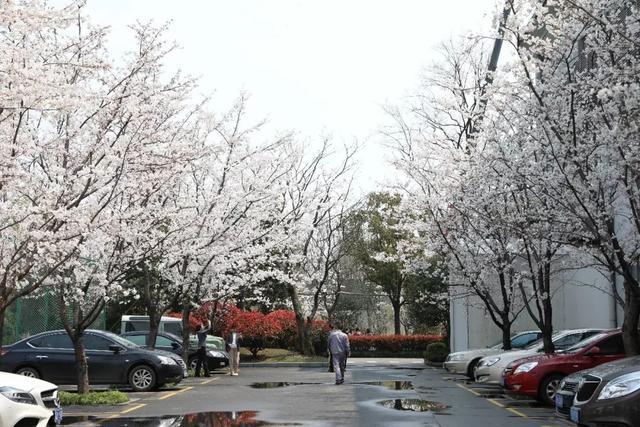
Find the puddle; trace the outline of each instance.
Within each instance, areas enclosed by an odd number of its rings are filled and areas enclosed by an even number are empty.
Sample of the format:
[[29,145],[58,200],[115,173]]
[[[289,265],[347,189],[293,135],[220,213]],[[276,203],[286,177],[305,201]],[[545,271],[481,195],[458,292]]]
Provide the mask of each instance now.
[[384,387],[390,390],[413,390],[413,386],[412,382],[408,381],[374,381],[370,382],[362,382],[352,383],[355,385],[364,385],[379,386]]
[[438,402],[419,399],[392,399],[376,402],[380,405],[390,409],[405,411],[422,412],[440,412],[449,408],[449,406]]
[[275,424],[255,419],[258,413],[254,411],[244,411],[240,412],[214,412],[198,413],[176,416],[148,417],[117,418],[104,420],[94,416],[74,417],[63,417],[62,426],[85,427],[198,427],[256,427],[278,425],[294,426],[299,424],[285,424],[279,423]]
[[287,387],[291,386],[308,385],[318,385],[322,383],[304,382],[261,382],[259,383],[255,383],[248,385],[252,388],[259,389],[269,389]]

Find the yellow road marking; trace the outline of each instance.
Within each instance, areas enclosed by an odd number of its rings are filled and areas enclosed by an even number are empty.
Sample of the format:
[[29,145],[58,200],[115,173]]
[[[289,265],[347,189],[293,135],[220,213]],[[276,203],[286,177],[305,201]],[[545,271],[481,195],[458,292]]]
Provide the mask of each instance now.
[[163,400],[174,396],[180,393],[193,389],[193,387],[191,386],[166,394],[158,399],[159,400]]
[[485,399],[487,400],[493,404],[502,408],[506,407],[501,403],[493,399]]
[[210,378],[212,379],[205,380],[200,383],[202,385],[207,384],[220,378],[221,377],[216,377],[214,378]]
[[122,414],[126,414],[132,412],[145,406],[147,405],[145,404],[139,404],[124,410],[119,413]]
[[477,392],[461,384],[457,383],[456,385],[461,388],[477,396],[480,396],[480,393]]
[[514,414],[523,418],[527,418],[529,417],[525,414],[513,408],[507,407],[505,409],[510,412]]

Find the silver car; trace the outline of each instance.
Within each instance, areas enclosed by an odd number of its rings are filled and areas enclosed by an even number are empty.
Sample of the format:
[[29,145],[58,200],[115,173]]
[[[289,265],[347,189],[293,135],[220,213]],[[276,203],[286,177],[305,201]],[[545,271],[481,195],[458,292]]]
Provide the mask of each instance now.
[[[509,351],[488,356],[481,359],[477,365],[475,371],[475,381],[490,384],[499,384],[504,368],[512,361],[543,351],[543,344],[541,340],[538,340],[528,346],[524,349],[516,351]],[[566,349],[583,340],[602,331],[602,329],[577,329],[571,330],[560,331],[554,334],[552,338],[556,350],[561,350]]]
[[[470,350],[452,353],[448,355],[443,367],[449,372],[459,374],[465,374],[470,378],[474,378],[474,373],[477,363],[484,357],[499,354],[504,352],[502,342],[487,348]],[[512,348],[520,349],[541,338],[541,331],[526,331],[518,333],[511,337],[511,344]]]

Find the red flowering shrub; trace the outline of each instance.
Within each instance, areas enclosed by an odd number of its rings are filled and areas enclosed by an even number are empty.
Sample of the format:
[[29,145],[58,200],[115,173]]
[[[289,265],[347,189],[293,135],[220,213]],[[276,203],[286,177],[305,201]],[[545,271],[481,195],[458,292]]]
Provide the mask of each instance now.
[[359,352],[365,352],[382,351],[398,353],[404,352],[413,353],[423,353],[426,349],[427,345],[433,342],[442,341],[443,336],[439,335],[350,335],[349,339],[352,353]]
[[[211,319],[211,314],[215,306],[215,314],[212,325],[214,334],[219,335],[223,335],[223,331],[227,330],[234,317],[243,312],[233,304],[216,302],[209,302],[204,304],[197,309],[192,311],[189,320],[189,327],[191,332],[194,333],[199,329],[199,325],[206,322]],[[168,316],[178,318],[182,318],[182,313],[176,312],[172,313],[169,313]]]
[[232,320],[223,331],[224,337],[233,331],[239,332],[242,336],[242,345],[250,350],[255,359],[259,351],[265,348],[270,341],[274,340],[281,330],[280,325],[272,317],[271,319],[259,312],[241,312],[232,318]]

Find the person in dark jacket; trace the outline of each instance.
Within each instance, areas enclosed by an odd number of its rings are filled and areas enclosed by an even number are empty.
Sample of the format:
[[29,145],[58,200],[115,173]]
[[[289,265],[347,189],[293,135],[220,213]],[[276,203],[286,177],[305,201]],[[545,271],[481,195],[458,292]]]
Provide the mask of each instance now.
[[198,342],[197,355],[197,360],[195,373],[195,377],[199,377],[202,366],[204,369],[204,377],[210,377],[206,348],[206,340],[208,332],[211,330],[211,323],[209,320],[206,325],[203,323],[200,324],[200,327],[196,334]]

